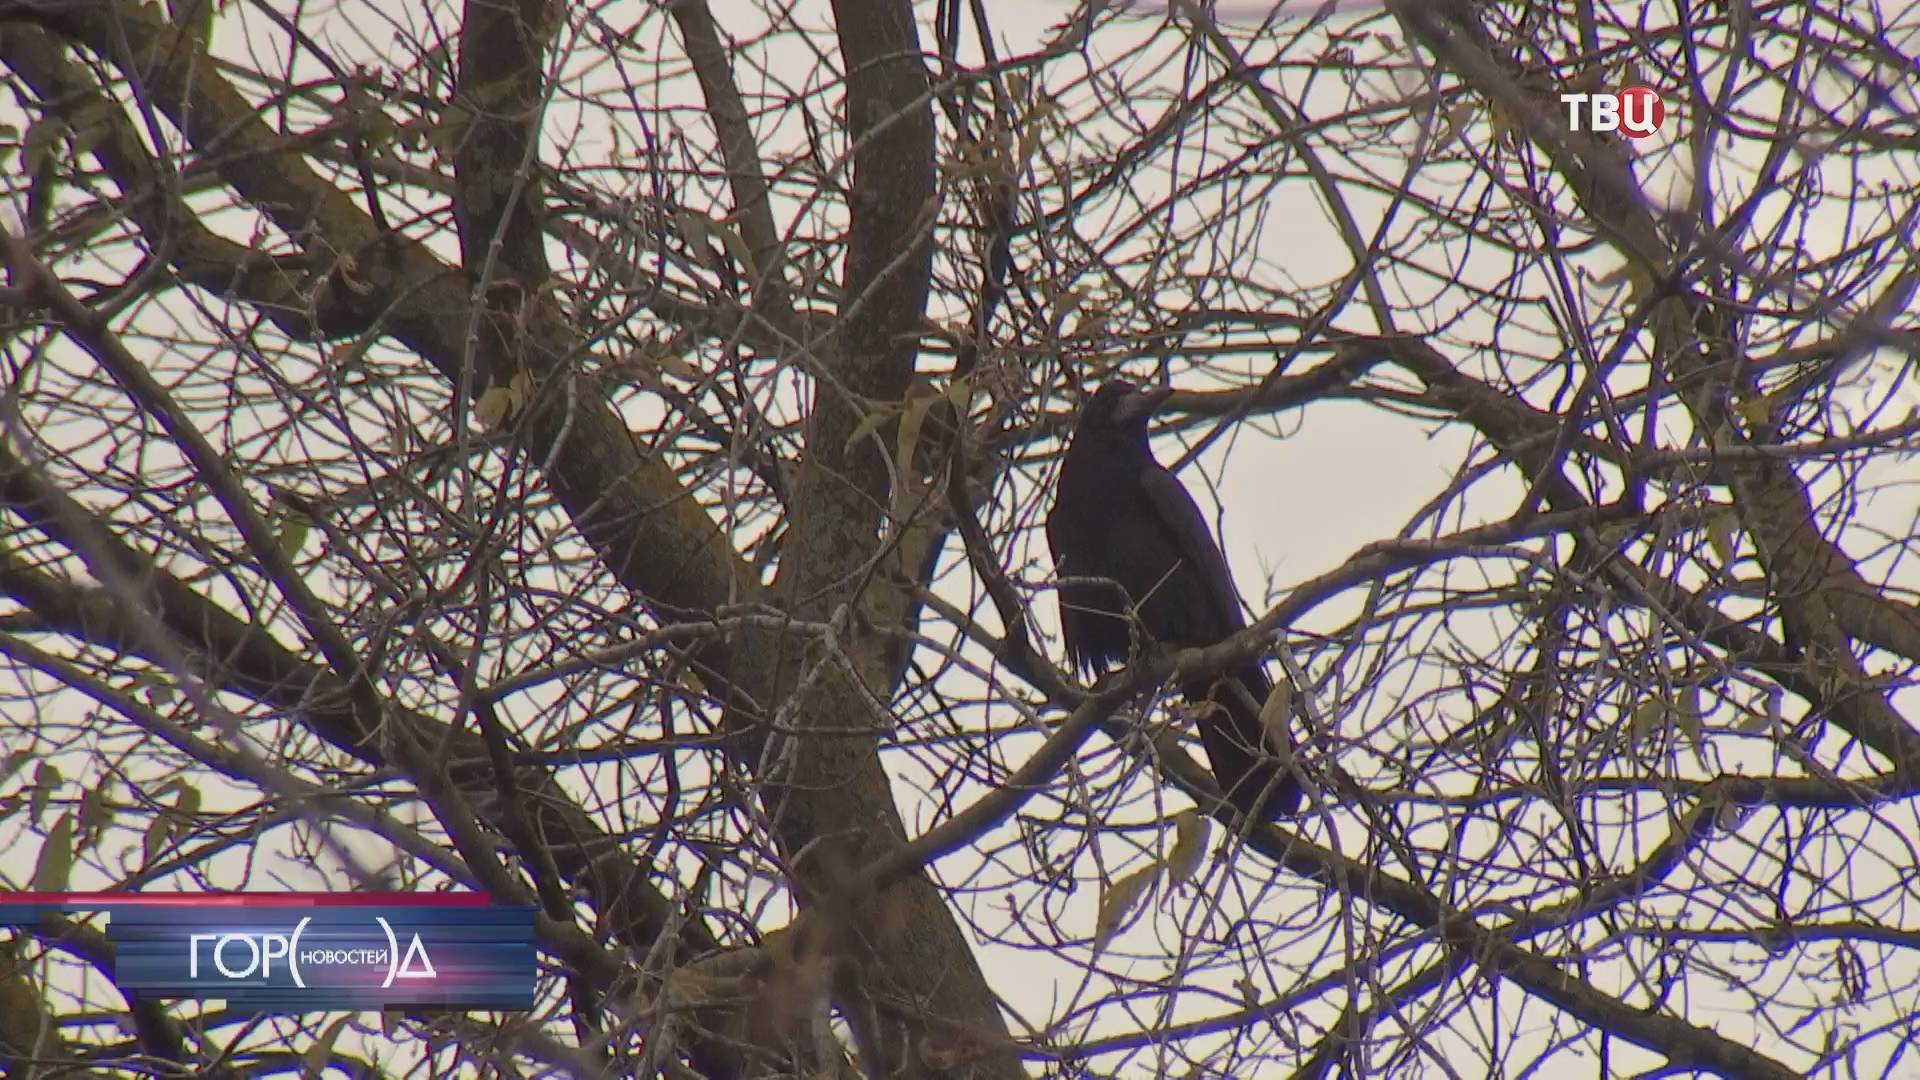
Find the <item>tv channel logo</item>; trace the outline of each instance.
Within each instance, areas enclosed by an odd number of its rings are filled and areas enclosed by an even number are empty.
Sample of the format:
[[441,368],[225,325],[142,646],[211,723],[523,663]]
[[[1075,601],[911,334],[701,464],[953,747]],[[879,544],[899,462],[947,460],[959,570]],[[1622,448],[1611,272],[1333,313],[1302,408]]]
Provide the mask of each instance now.
[[1567,112],[1569,125],[1572,131],[1619,132],[1631,139],[1643,139],[1658,133],[1666,117],[1666,104],[1655,89],[1643,83],[1617,92],[1569,92],[1558,95]]

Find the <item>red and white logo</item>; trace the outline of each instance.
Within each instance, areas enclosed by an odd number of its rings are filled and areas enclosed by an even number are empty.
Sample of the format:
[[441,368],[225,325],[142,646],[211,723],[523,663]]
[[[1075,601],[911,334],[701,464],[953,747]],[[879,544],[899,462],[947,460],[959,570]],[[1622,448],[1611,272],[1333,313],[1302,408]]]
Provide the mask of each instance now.
[[1658,92],[1646,85],[1637,85],[1618,92],[1562,93],[1560,99],[1566,108],[1570,127],[1573,131],[1620,132],[1630,139],[1646,138],[1657,133],[1665,119],[1666,107]]

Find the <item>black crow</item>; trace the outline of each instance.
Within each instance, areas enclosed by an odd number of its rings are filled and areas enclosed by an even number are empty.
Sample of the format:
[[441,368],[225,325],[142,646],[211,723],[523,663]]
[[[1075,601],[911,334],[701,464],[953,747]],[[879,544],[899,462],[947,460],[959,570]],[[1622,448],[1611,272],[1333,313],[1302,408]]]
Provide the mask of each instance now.
[[[1130,632],[1129,607],[1145,637],[1171,647],[1202,647],[1218,643],[1246,625],[1225,559],[1193,498],[1177,478],[1154,459],[1148,440],[1148,420],[1172,391],[1113,379],[1104,383],[1083,406],[1065,455],[1046,529],[1058,576],[1064,579],[1108,579],[1115,584],[1064,583],[1057,592],[1068,658],[1078,669],[1096,675],[1129,659],[1135,635]],[[1273,753],[1263,750],[1260,711],[1272,686],[1261,664],[1255,660],[1218,679],[1188,682],[1180,688],[1188,701],[1216,703],[1198,723],[1215,778],[1232,803],[1253,818],[1267,821],[1295,811],[1302,795],[1298,782]]]

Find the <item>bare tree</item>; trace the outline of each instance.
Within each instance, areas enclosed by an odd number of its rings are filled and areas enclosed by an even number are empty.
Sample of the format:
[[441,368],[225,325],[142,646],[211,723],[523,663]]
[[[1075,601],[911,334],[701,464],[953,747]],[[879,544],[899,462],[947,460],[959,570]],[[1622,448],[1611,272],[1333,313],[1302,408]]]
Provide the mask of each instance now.
[[[10,1075],[350,1072],[925,1076],[1880,1075],[1911,1068],[1920,942],[1916,437],[1917,9],[1880,3],[1390,3],[1370,12],[841,0],[828,4],[274,3],[0,0],[0,58],[13,99],[0,337],[0,641],[8,888],[468,888],[540,908],[544,996],[533,1015],[255,1017],[121,996],[99,925],[58,918],[18,931],[0,975],[0,1051]],[[1093,689],[1059,670],[1052,571],[1037,533],[1065,429],[1085,389],[1114,373],[1176,385],[1158,449],[1220,513],[1253,626],[1215,649],[1142,652]],[[1160,688],[1259,655],[1283,678],[1265,713],[1298,732],[1308,807],[1277,828],[1236,820],[1197,761],[1191,719]],[[1643,85],[1664,103],[1657,130],[1598,132],[1567,98]],[[1374,490],[1394,524],[1364,534],[1340,512]],[[1326,451],[1328,425],[1399,456]]]

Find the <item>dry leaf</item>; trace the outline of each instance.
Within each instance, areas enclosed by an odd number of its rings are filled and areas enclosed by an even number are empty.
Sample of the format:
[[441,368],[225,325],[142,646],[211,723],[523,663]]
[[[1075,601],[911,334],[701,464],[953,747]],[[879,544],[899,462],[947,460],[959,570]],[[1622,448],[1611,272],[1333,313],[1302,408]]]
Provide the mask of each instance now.
[[480,395],[473,408],[476,417],[488,431],[503,432],[525,406],[532,391],[532,378],[526,371],[516,371],[505,386],[493,385]]
[[474,414],[484,428],[495,432],[504,430],[511,411],[511,394],[507,387],[494,386],[488,389],[480,395],[474,406]]
[[1189,808],[1174,817],[1175,841],[1163,864],[1170,879],[1176,883],[1185,883],[1191,880],[1204,862],[1209,836],[1209,821],[1198,810]]
[[74,857],[74,815],[70,812],[61,815],[49,831],[43,845],[33,878],[32,890],[38,892],[63,892],[67,890]]
[[1439,128],[1430,147],[1436,151],[1445,149],[1456,138],[1464,139],[1464,134],[1471,123],[1477,110],[1476,102],[1468,100],[1461,100],[1441,115]]
[[349,1013],[341,1016],[328,1025],[321,1035],[302,1055],[301,1064],[302,1074],[306,1076],[321,1077],[332,1060],[333,1049],[339,1038],[353,1018],[353,1014]]
[[1261,708],[1260,719],[1267,743],[1268,752],[1284,760],[1292,756],[1291,719],[1293,711],[1294,689],[1289,680],[1283,678],[1280,682],[1276,683]]
[[1665,702],[1657,698],[1645,700],[1634,708],[1629,717],[1628,725],[1630,739],[1636,743],[1644,742],[1649,736],[1662,732],[1666,729],[1668,708]]
[[58,768],[48,763],[42,763],[36,771],[35,783],[30,799],[30,822],[36,829],[55,792],[64,782]]
[[1771,418],[1772,410],[1772,400],[1764,394],[1745,398],[1734,406],[1736,412],[1752,427],[1764,426]]
[[1736,528],[1738,521],[1737,512],[1730,507],[1715,510],[1707,516],[1705,523],[1709,542],[1722,567],[1731,566],[1736,560],[1738,550]]
[[1678,701],[1668,710],[1673,724],[1686,739],[1697,757],[1703,757],[1705,749],[1705,736],[1703,724],[1703,712],[1700,698],[1701,688],[1696,684],[1681,689]]
[[1097,914],[1093,947],[1096,954],[1103,951],[1112,938],[1126,923],[1150,889],[1158,875],[1161,866],[1157,863],[1135,871],[1115,881],[1103,892]]

